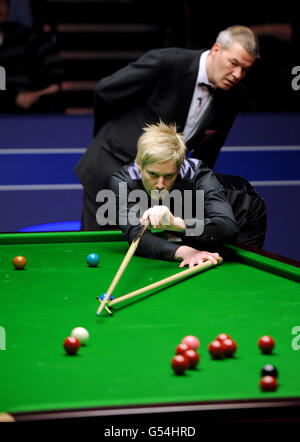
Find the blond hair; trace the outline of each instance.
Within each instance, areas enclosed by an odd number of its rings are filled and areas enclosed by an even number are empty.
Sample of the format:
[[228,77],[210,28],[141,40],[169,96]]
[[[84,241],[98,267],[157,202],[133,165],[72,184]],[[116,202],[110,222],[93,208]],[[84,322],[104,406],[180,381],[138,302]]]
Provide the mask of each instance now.
[[249,27],[238,25],[234,25],[220,32],[217,37],[216,42],[219,43],[222,48],[227,49],[236,41],[240,43],[249,54],[259,58],[259,44],[257,38],[253,32]]
[[184,141],[183,136],[177,132],[176,125],[172,124],[168,125],[161,121],[157,124],[148,125],[143,128],[144,133],[139,137],[137,145],[137,154],[136,159],[140,164],[142,168],[147,164],[157,162],[159,163],[168,161],[173,159],[179,170],[186,156],[186,147]]

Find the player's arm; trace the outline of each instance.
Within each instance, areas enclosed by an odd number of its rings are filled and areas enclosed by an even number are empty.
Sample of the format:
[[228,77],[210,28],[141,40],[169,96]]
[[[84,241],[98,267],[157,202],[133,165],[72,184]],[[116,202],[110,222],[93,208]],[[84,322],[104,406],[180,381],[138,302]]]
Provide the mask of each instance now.
[[[176,232],[184,232],[186,229],[185,221],[179,217],[174,217],[167,206],[155,206],[145,211],[140,221],[143,224],[150,224],[153,229],[161,229]],[[191,269],[195,265],[202,263],[207,260],[211,260],[213,264],[217,264],[217,259],[219,258],[219,254],[205,251],[201,251],[191,247],[183,245],[177,249],[174,255],[174,260],[181,260],[180,268],[188,265]]]
[[146,53],[138,59],[108,77],[102,79],[96,86],[94,100],[94,114],[95,118],[94,125],[94,135],[96,135],[101,127],[107,122],[124,110],[132,107],[143,100],[149,95],[155,84],[160,70],[160,66],[163,61],[159,50],[153,50]]
[[[239,231],[231,206],[226,198],[221,184],[210,169],[204,166],[197,171],[198,175],[195,179],[195,190],[204,190],[204,209],[203,211],[204,219],[174,217],[168,207],[164,206],[155,206],[145,211],[140,221],[143,224],[149,223],[153,229],[161,229],[175,232],[180,234],[180,236],[187,240],[191,239],[199,243],[199,248],[210,248],[217,244],[225,243],[234,241]],[[193,200],[193,204],[196,204],[197,194]],[[198,227],[203,225],[203,228]]]
[[[188,241],[190,239],[197,244],[194,246],[198,249],[209,249],[214,248],[215,244],[234,242],[239,232],[239,228],[233,213],[232,208],[224,193],[222,185],[210,169],[201,163],[197,169],[195,175],[193,187],[195,191],[200,190],[204,192],[204,202],[203,219],[191,218],[192,219],[183,218],[188,228],[185,236]],[[195,233],[193,233],[193,226],[201,225],[201,220],[203,227],[202,233],[198,234],[195,227]]]
[[[181,261],[180,266],[181,267],[188,265],[191,267],[210,259],[215,265],[217,263],[218,253],[201,252],[188,246],[183,246],[177,243],[170,242],[165,239],[153,234],[150,230],[147,230],[140,242],[136,253],[141,256],[154,259],[159,259],[172,261],[176,260]],[[131,223],[129,213],[135,204],[124,199],[119,191],[119,184],[125,182],[118,176],[112,176],[110,182],[110,187],[116,195],[116,210],[117,218],[123,220],[123,222],[120,226],[128,241],[130,243],[135,239],[140,230],[140,224],[135,224]],[[176,224],[176,216],[173,222],[171,221],[170,229],[165,230],[181,231],[183,229],[182,220],[178,217],[178,224]],[[145,215],[144,222],[149,222],[149,217]],[[158,220],[158,227],[160,224],[161,220]],[[153,219],[152,221],[154,225],[156,221]]]

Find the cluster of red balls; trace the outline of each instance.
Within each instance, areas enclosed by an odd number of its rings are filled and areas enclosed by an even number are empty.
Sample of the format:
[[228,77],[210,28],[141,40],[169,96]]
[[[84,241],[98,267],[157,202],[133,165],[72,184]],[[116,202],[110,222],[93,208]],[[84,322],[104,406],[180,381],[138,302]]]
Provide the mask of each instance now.
[[225,357],[233,357],[235,353],[237,350],[237,344],[228,334],[222,333],[216,337],[216,339],[209,343],[208,350],[213,359],[221,359]]
[[200,356],[197,351],[200,346],[200,342],[198,338],[194,336],[190,335],[184,337],[181,342],[181,343],[177,345],[175,351],[175,355],[171,361],[171,366],[176,374],[182,374],[188,369],[195,369],[198,364],[200,360]]
[[[175,355],[171,361],[171,366],[176,374],[183,374],[188,369],[195,369],[200,360],[200,356],[197,350],[200,346],[200,342],[197,337],[190,335],[183,338],[180,344],[178,344],[175,350]],[[208,351],[213,359],[221,359],[227,357],[233,357],[237,350],[237,343],[227,334],[221,332],[208,346]],[[259,384],[262,391],[276,391],[278,384],[277,380],[278,374],[277,370],[272,364],[268,364],[263,367],[261,374],[261,379]],[[275,340],[270,336],[265,335],[258,339],[258,346],[263,354],[270,354],[275,346]]]

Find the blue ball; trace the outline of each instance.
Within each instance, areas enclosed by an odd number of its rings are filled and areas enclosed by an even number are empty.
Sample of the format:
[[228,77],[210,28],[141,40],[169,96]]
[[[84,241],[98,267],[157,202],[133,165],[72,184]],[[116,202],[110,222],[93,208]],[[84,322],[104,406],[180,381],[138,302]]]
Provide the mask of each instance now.
[[[105,293],[101,295],[100,299],[103,301],[105,297],[106,293]],[[116,298],[112,295],[110,295],[109,300],[113,300]]]
[[99,256],[95,253],[90,253],[87,257],[86,259],[87,263],[90,267],[96,267],[98,264],[100,260]]

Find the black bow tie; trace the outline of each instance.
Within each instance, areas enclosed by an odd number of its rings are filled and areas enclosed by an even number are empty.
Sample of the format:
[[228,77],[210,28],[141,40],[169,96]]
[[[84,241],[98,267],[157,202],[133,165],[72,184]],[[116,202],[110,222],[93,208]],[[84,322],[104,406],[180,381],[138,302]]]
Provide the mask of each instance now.
[[210,85],[203,82],[199,83],[198,82],[198,86],[202,87],[203,86],[207,88],[210,94],[211,93],[214,91],[214,88]]

